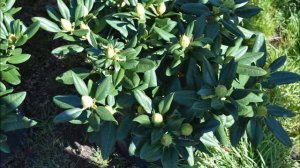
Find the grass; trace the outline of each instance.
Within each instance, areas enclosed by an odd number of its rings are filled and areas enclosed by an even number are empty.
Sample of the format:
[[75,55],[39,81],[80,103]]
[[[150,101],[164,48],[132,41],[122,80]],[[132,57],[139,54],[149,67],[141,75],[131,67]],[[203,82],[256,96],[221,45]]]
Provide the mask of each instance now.
[[[300,83],[280,87],[270,92],[273,102],[297,113],[296,117],[282,120],[283,124],[294,143],[293,149],[289,149],[281,144],[270,134],[266,134],[266,138],[256,150],[244,139],[237,148],[230,147],[228,148],[211,148],[212,156],[198,152],[195,158],[195,168],[205,168],[216,167],[220,168],[243,167],[251,168],[262,167],[269,167],[273,168],[286,167],[286,168],[299,167],[299,161],[291,159],[290,155],[292,151],[300,156],[300,106],[299,108],[300,100],[299,96],[300,90]],[[254,0],[251,2],[259,6],[264,10],[258,16],[245,22],[249,29],[258,30],[264,33],[268,41],[269,62],[277,58],[282,55],[287,55],[288,59],[286,65],[281,69],[300,73],[300,26],[300,10],[300,0],[286,0],[282,1],[276,0]],[[80,167],[79,159],[73,158],[68,154],[64,150],[66,146],[70,146],[70,140],[63,133],[76,130],[65,125],[54,125],[52,119],[57,111],[57,109],[53,107],[48,102],[36,108],[32,109],[36,120],[40,121],[37,127],[31,129],[24,145],[25,150],[17,154],[13,162],[6,167],[13,167],[37,168],[76,167]],[[89,160],[93,163],[94,167],[105,167],[111,164],[109,162],[102,159],[100,150],[98,148]],[[125,158],[117,156],[111,162],[119,162],[115,167],[124,167]],[[32,58],[34,64],[41,64],[39,58]],[[82,134],[77,140],[85,141],[84,130]],[[29,77],[32,69],[28,70]],[[49,54],[44,57],[53,57]],[[49,48],[46,53],[50,53]],[[55,59],[53,64],[56,65]],[[56,90],[62,89],[58,87]],[[150,167],[158,167],[154,165]],[[51,75],[56,77],[56,74]]]

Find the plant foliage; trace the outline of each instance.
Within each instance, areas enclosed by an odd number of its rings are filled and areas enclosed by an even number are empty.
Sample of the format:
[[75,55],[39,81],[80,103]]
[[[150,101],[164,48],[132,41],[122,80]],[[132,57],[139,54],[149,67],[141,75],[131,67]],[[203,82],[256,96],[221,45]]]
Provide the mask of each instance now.
[[66,40],[69,44],[56,48],[51,52],[56,55],[63,56],[83,53],[86,57],[86,61],[92,65],[91,70],[84,67],[71,69],[58,77],[56,81],[69,85],[75,85],[78,95],[62,95],[54,97],[54,103],[66,110],[55,117],[54,122],[70,122],[74,124],[85,124],[91,141],[100,146],[103,158],[107,159],[114,150],[116,142],[125,140],[129,142],[128,147],[129,153],[149,162],[160,160],[164,167],[176,167],[181,157],[190,165],[194,164],[194,151],[208,152],[207,147],[223,145],[238,145],[245,133],[255,148],[264,137],[263,127],[266,125],[279,141],[289,147],[293,144],[276,117],[293,117],[293,113],[281,107],[271,104],[268,97],[267,91],[281,85],[300,81],[300,75],[291,72],[277,71],[285,63],[286,57],[281,57],[268,66],[266,64],[267,55],[265,41],[263,34],[242,28],[242,21],[259,13],[261,9],[255,6],[248,5],[248,0],[176,0],[172,1],[154,0],[122,0],[118,1],[110,0],[70,0],[68,4],[61,0],[57,0],[57,7],[48,5],[47,9],[50,19],[36,17],[32,20],[40,22],[42,28],[55,34],[54,39],[60,38]]
[[26,117],[19,113],[18,108],[24,100],[26,96],[26,92],[13,93],[13,86],[17,85],[21,83],[21,78],[20,74],[19,69],[16,65],[20,64],[26,61],[30,58],[30,54],[23,53],[21,47],[38,31],[39,27],[39,22],[34,23],[28,27],[25,26],[22,21],[13,19],[13,15],[22,9],[14,7],[15,0],[1,0],[0,3],[0,71],[0,79],[1,77],[0,86],[0,151],[7,153],[11,152],[6,142],[7,141],[7,137],[4,133],[9,131],[13,131],[19,129],[27,128],[35,125],[36,122]]

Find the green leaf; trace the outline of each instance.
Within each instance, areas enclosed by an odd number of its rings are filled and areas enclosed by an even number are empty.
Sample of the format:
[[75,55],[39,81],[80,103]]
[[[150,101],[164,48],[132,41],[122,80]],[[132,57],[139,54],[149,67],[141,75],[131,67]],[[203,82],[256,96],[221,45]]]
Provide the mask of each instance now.
[[104,20],[112,27],[118,31],[119,31],[119,32],[122,36],[127,37],[128,35],[128,31],[126,27],[126,25],[129,23],[122,21],[108,19]]
[[65,3],[61,0],[57,0],[58,8],[60,12],[63,17],[64,18],[68,20],[70,20],[70,12],[68,8]]
[[164,98],[163,99],[159,104],[159,113],[163,114],[169,111],[169,110],[171,106],[172,100],[173,102],[174,93],[172,93],[170,94]]
[[145,114],[141,115],[140,115],[134,118],[133,121],[136,122],[137,122],[143,125],[150,125],[151,123],[150,119],[148,115],[143,115]]
[[228,30],[235,35],[239,37],[245,38],[245,36],[241,30],[232,22],[228,20],[222,20],[223,26]]
[[53,98],[53,102],[59,107],[64,109],[79,108],[83,105],[81,105],[81,101],[80,97],[79,97],[75,95],[58,95]]
[[31,55],[29,54],[18,54],[20,55],[16,55],[9,57],[8,62],[12,64],[18,64],[22,63],[26,61],[30,58]]
[[117,131],[117,140],[124,140],[129,134],[130,133],[133,126],[133,122],[132,122],[134,118],[134,116],[132,115],[125,115],[122,119]]
[[1,144],[0,142],[0,151],[6,153],[10,153],[10,150],[8,144],[6,142],[2,142]]
[[103,124],[100,129],[100,134],[99,143],[101,151],[102,158],[106,160],[108,159],[110,155],[113,151],[114,146],[116,142],[116,135],[117,127],[114,123],[108,122]]
[[268,82],[275,85],[280,85],[294,83],[300,81],[300,75],[299,75],[295,73],[283,71],[278,71],[280,72],[275,72],[270,75],[268,79]]
[[177,168],[178,160],[178,153],[174,146],[173,148],[172,146],[168,148],[164,148],[162,158],[162,164],[164,168]]
[[161,128],[155,128],[157,129],[153,129],[151,133],[151,144],[155,144],[160,141],[164,134],[164,130]]
[[235,60],[240,64],[249,65],[252,63],[254,63],[258,60],[263,57],[264,53],[263,52],[259,52],[257,53],[253,52],[251,53],[247,53],[240,57]]
[[255,119],[251,119],[248,124],[247,131],[249,137],[251,141],[251,142],[256,149],[262,140],[264,135],[263,130],[260,124],[258,119],[254,118]]
[[85,50],[84,49],[84,48],[78,45],[66,45],[58,47],[51,51],[53,52],[50,52],[54,55],[60,55],[75,54],[80,53]]
[[235,10],[235,14],[240,17],[245,18],[250,18],[258,14],[261,10],[259,7],[255,6],[243,6],[245,7],[238,8]]
[[0,98],[0,107],[1,111],[0,112],[1,116],[10,112],[16,109],[24,100],[26,96],[26,92],[20,92],[18,93],[10,94]]
[[72,78],[72,73],[74,73],[82,79],[84,79],[90,75],[90,71],[86,69],[82,68],[74,68],[70,70],[69,70],[66,72],[65,72],[57,77],[56,76],[56,81],[60,82],[67,85],[71,85],[74,84],[73,77]]
[[39,22],[35,22],[30,26],[28,27],[24,33],[25,34],[27,35],[28,39],[32,38],[37,32],[39,30],[40,24]]
[[86,85],[82,79],[78,77],[78,75],[73,72],[72,75],[75,87],[77,91],[80,95],[85,96],[89,95],[88,89]]
[[267,72],[263,69],[259,67],[247,65],[239,64],[238,63],[237,72],[238,73],[241,75],[246,75],[255,77],[258,76],[263,76],[267,74]]
[[274,105],[270,105],[266,107],[268,108],[267,109],[268,113],[274,116],[283,117],[294,117],[295,115],[296,114],[284,108]]
[[50,21],[47,19],[40,17],[35,17],[34,16],[33,21],[37,21],[41,23],[40,24],[41,28],[47,31],[55,33],[60,32],[61,30],[58,26],[58,25],[51,21]]
[[202,73],[203,75],[204,81],[211,86],[215,86],[216,84],[216,79],[214,71],[212,66],[204,56],[203,63]]
[[8,131],[12,131],[20,129],[28,128],[33,126],[37,124],[35,121],[19,115],[8,115],[3,118],[5,119],[1,119],[0,128],[2,130],[6,132]]
[[156,27],[154,27],[154,31],[163,39],[168,42],[174,41],[176,38],[176,36],[168,32],[167,32],[164,30],[160,28]]
[[138,64],[135,69],[135,72],[139,73],[140,72],[145,72],[155,68],[156,66],[157,68],[157,63],[151,60],[146,58],[141,58],[143,59],[140,59]]
[[150,98],[142,91],[138,90],[135,90],[133,91],[134,95],[135,98],[138,102],[144,109],[147,113],[151,114],[152,110],[152,102]]
[[219,84],[222,85],[226,86],[226,88],[230,88],[234,79],[235,79],[237,68],[238,65],[234,60],[233,58],[228,64],[226,64],[222,67],[219,79]]
[[53,123],[58,123],[67,122],[75,119],[80,116],[83,110],[84,109],[78,108],[72,108],[74,109],[69,109],[63,112],[62,112],[55,117],[53,121],[55,122]]
[[117,124],[118,124],[118,123],[111,112],[109,110],[102,106],[98,106],[100,107],[97,107],[96,111],[98,115],[99,115],[102,120],[114,122]]
[[188,107],[192,106],[197,99],[197,93],[196,95],[195,91],[189,90],[183,90],[179,91],[176,91],[174,97],[174,101],[179,104],[181,105],[188,106]]
[[270,67],[270,72],[274,72],[284,65],[284,64],[286,61],[287,57],[286,56],[282,56],[278,58],[270,64],[269,69]]
[[288,135],[282,127],[278,121],[271,117],[267,117],[266,119],[266,123],[268,127],[279,141],[283,144],[289,147],[292,147],[292,143]]
[[109,95],[112,85],[112,77],[110,76],[106,78],[98,85],[97,90],[95,95],[95,99],[99,101],[100,101],[104,99]]
[[230,139],[231,143],[233,146],[237,146],[240,141],[242,137],[245,133],[247,125],[249,121],[249,119],[247,118],[242,118],[240,117],[230,128]]
[[15,69],[11,69],[7,71],[0,71],[1,72],[1,76],[3,80],[13,85],[17,85],[21,83],[20,75],[18,71]]
[[204,15],[208,15],[210,14],[210,10],[209,9],[205,4],[199,3],[184,3],[181,7],[182,10],[187,13],[192,14],[199,16]]
[[153,162],[159,159],[161,155],[162,151],[162,149],[160,145],[155,145],[157,144],[152,145],[148,142],[145,142],[140,151],[140,158],[149,162]]

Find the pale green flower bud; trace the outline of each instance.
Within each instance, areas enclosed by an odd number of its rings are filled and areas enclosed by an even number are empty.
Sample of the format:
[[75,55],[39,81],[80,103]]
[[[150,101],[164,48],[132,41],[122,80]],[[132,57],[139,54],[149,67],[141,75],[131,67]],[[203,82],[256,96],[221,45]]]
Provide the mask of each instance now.
[[191,39],[187,36],[185,34],[183,35],[182,35],[180,40],[180,44],[182,48],[186,48],[190,45]]
[[157,11],[159,15],[163,15],[166,11],[166,6],[164,2],[160,3],[157,7]]
[[71,22],[70,21],[65,19],[61,19],[61,26],[63,29],[64,30],[68,32],[70,32],[74,31],[74,29]]
[[193,130],[193,129],[192,125],[188,123],[184,123],[183,125],[182,123],[181,130],[181,134],[185,136],[188,136],[192,134]]
[[161,125],[163,122],[163,117],[160,113],[156,113],[152,115],[151,119],[154,125],[157,126]]
[[167,147],[171,145],[172,143],[172,136],[169,134],[164,134],[162,138],[161,139],[161,143],[162,145]]
[[94,100],[89,96],[82,96],[81,99],[81,103],[84,109],[85,108],[89,108],[93,106],[94,104]]

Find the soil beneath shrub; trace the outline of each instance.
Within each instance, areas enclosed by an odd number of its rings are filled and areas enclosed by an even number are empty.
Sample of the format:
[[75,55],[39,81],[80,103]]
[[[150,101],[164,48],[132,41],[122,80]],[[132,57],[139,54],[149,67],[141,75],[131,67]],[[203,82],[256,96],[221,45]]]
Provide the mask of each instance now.
[[[50,125],[54,116],[60,112],[60,109],[56,108],[52,101],[53,96],[74,93],[74,88],[56,82],[55,79],[58,75],[72,68],[86,66],[84,60],[84,56],[71,56],[68,58],[60,59],[51,54],[52,49],[62,45],[65,42],[58,40],[53,40],[53,34],[41,30],[23,47],[24,53],[31,53],[31,59],[24,64],[20,65],[20,69],[22,78],[22,84],[16,87],[16,91],[27,91],[27,96],[25,101],[20,109],[27,116],[39,122],[40,125],[30,129],[24,140],[29,142],[19,142],[22,144],[26,144],[17,152],[12,155],[10,159],[6,160],[7,164],[2,167],[32,167],[29,165],[25,165],[29,162],[35,162],[34,159],[38,159],[40,157],[50,157],[48,156],[38,156],[43,154],[33,145],[40,143],[50,143],[48,142],[37,142],[41,139],[34,137],[36,132],[43,132],[45,126],[44,122]],[[88,144],[84,126],[76,126],[68,124],[54,125],[50,136],[53,140],[58,139],[64,143],[64,153],[70,160],[64,165],[57,165],[60,167],[76,167],[80,168],[95,167],[99,167],[99,165],[95,164],[90,160],[95,152],[95,146]],[[46,6],[50,4],[56,5],[56,0],[20,0],[16,2],[16,7],[22,7],[22,11],[14,17],[21,19],[27,25],[32,23],[31,18],[36,16],[47,17]],[[120,152],[117,152],[112,155],[113,160],[110,160],[108,167],[116,167],[116,165],[120,165],[119,161],[121,156]],[[123,160],[121,165],[125,167],[129,167],[133,164],[128,160]],[[62,147],[54,145],[59,143],[54,143],[53,150]],[[48,137],[47,132],[44,137]],[[114,158],[117,158],[115,162]],[[52,139],[50,139],[51,144]]]

